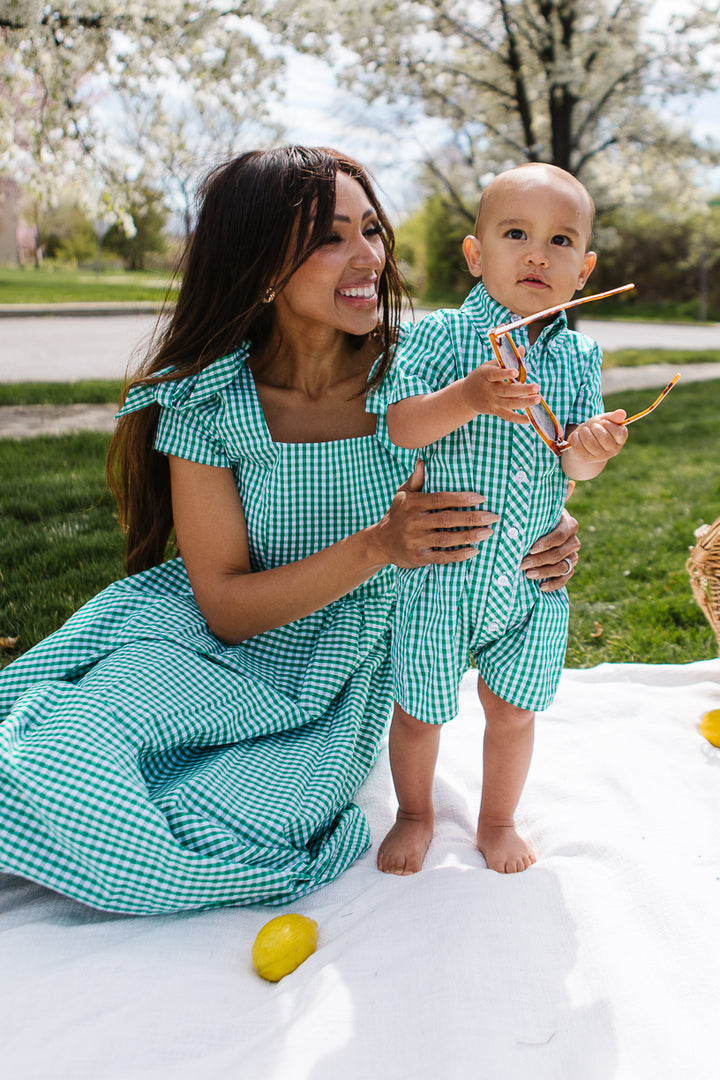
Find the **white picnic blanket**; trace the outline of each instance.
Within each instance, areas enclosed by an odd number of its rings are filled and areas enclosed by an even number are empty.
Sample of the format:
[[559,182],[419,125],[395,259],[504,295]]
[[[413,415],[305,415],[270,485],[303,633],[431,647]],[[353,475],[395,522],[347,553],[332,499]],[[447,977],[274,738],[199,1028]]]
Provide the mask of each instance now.
[[[472,842],[480,786],[482,725],[471,673],[463,683],[462,715],[444,730],[436,784],[437,830],[423,873],[405,878],[380,875],[370,851],[336,883],[294,905],[320,923],[319,951],[280,984],[263,983],[252,971],[249,952],[256,933],[279,910],[258,907],[141,918],[98,913],[15,877],[0,876],[0,1073],[14,1080],[226,1080],[711,1080],[720,1078],[720,757],[696,730],[701,714],[720,705],[720,660],[677,666],[611,665],[564,673],[555,705],[538,718],[535,756],[519,815],[520,826],[536,848],[539,862],[522,875],[503,877],[486,869]],[[385,753],[360,795],[377,844],[394,818],[394,801]]]

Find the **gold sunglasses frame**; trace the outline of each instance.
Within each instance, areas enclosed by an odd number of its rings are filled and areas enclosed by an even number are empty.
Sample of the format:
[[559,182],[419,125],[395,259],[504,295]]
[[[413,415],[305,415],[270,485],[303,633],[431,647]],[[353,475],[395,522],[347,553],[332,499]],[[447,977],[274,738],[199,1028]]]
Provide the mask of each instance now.
[[[508,367],[502,356],[500,339],[504,337],[511,348],[518,367],[518,381],[524,383],[527,378],[527,372],[518,348],[510,335],[513,331],[566,309],[628,291],[635,287],[633,282],[601,293],[578,298],[544,310],[528,317],[498,326],[488,333],[494,354],[502,368]],[[540,401],[524,411],[535,431],[552,452],[559,456],[570,446],[557,419],[544,398],[540,395]],[[678,372],[651,405],[621,422],[622,426],[626,426],[648,415],[658,406],[681,377]],[[552,438],[542,429],[541,422],[533,413],[538,412],[544,421],[551,424],[556,435]]]

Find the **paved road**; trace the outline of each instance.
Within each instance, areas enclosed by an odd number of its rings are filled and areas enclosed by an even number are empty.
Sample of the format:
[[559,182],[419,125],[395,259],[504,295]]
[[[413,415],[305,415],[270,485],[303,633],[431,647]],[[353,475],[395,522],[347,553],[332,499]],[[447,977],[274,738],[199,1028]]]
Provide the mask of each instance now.
[[6,318],[0,319],[0,382],[49,381],[55,382],[82,379],[122,379],[134,353],[149,339],[155,324],[154,316],[143,314],[127,315],[87,316],[78,317],[49,315],[41,317]]
[[[110,315],[5,317],[0,320],[0,382],[59,381],[86,379],[123,379],[128,365],[138,361],[155,325],[155,317],[145,314]],[[720,325],[708,326],[663,325],[583,320],[579,328],[596,339],[604,349],[647,347],[695,350],[707,348],[720,349]],[[77,406],[66,409],[38,406],[18,407],[0,407],[0,437],[22,437],[29,434],[61,434],[76,430],[112,430],[114,406]],[[667,364],[659,363],[636,368],[610,369],[603,374],[603,391],[610,392],[630,388],[640,389],[662,387],[668,383],[677,369]],[[720,364],[686,363],[681,368],[683,381],[720,380]]]
[[[142,344],[147,343],[155,324],[154,316],[145,314],[134,315],[14,317],[0,319],[0,382],[41,381],[62,381],[87,378],[122,379],[129,363],[142,354]],[[695,350],[709,348],[720,349],[720,324],[705,326],[667,325],[583,320],[578,324],[581,330],[597,340],[603,349],[650,347]]]

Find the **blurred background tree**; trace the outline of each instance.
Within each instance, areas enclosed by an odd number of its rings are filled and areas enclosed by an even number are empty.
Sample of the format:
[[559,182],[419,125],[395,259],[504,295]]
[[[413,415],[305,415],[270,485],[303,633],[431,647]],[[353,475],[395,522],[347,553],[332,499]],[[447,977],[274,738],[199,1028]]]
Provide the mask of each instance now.
[[690,0],[665,23],[652,19],[654,5],[648,0],[407,0],[401,2],[338,0],[272,0],[265,7],[280,36],[290,37],[298,49],[330,56],[338,67],[340,83],[354,91],[362,109],[373,108],[387,126],[424,147],[418,185],[420,209],[401,230],[401,248],[410,250],[405,236],[413,232],[413,263],[408,262],[416,289],[431,299],[465,292],[469,279],[463,269],[459,243],[472,226],[480,193],[493,173],[526,161],[549,161],[579,176],[597,201],[600,266],[592,281],[628,279],[630,265],[647,294],[698,301],[698,246],[704,244],[706,269],[716,258],[713,229],[706,229],[702,242],[697,228],[712,194],[711,170],[720,162],[720,145],[694,138],[686,113],[696,96],[720,87],[720,7],[717,0]]
[[46,211],[38,215],[39,241],[45,258],[65,263],[90,262],[95,256],[97,248],[96,236],[91,222],[79,207],[69,201],[62,201],[50,211]]
[[104,246],[105,252],[115,254],[122,259],[125,269],[135,271],[162,266],[165,261],[161,258],[153,260],[153,256],[162,257],[166,251],[168,243],[164,230],[168,219],[168,211],[156,191],[146,189],[135,194],[140,197],[129,203],[128,210],[133,220],[135,228],[134,234],[130,235],[117,223],[112,225],[105,237]]
[[[196,182],[215,162],[250,146],[271,144],[284,137],[276,118],[291,47],[318,58],[352,97],[341,97],[349,150],[376,169],[382,153],[396,166],[403,154],[420,163],[411,177],[399,247],[416,292],[435,302],[462,295],[470,283],[460,252],[461,237],[472,227],[479,194],[493,173],[524,161],[545,160],[569,169],[586,183],[598,205],[596,246],[601,257],[594,283],[636,277],[639,299],[657,297],[711,314],[717,310],[717,266],[720,255],[716,210],[709,207],[720,183],[712,178],[720,147],[694,137],[688,111],[695,98],[720,86],[720,0],[691,0],[663,23],[653,17],[655,0],[364,0],[235,0],[223,5],[192,0],[147,0],[143,5],[116,0],[0,0],[0,174],[18,180],[35,208],[32,225],[57,208],[72,188],[80,215],[94,223],[101,248],[136,266],[157,257],[157,221],[186,236],[192,228]],[[47,249],[77,257],[65,238]],[[329,140],[321,124],[313,143]],[[361,132],[371,150],[356,150]]]
[[229,153],[278,136],[278,126],[270,122],[268,104],[277,94],[277,76],[284,66],[281,56],[267,56],[257,44],[256,2],[245,0],[221,8],[196,0],[147,0],[142,4],[110,0],[65,0],[51,5],[34,0],[4,0],[0,5],[0,172],[16,179],[44,210],[57,203],[57,192],[73,183],[80,207],[92,216],[99,198],[120,223],[131,205],[144,205],[147,191],[163,192],[164,207],[178,211],[186,228],[190,195],[178,208],[178,194],[183,185],[189,192],[204,171]]
[[653,5],[646,0],[411,0],[388,4],[385,0],[368,0],[360,6],[353,0],[272,0],[266,8],[283,38],[290,36],[297,48],[333,55],[342,81],[367,103],[381,105],[396,126],[415,128],[421,140],[425,119],[442,120],[450,136],[447,146],[426,156],[427,175],[459,206],[471,213],[485,174],[527,161],[548,161],[572,172],[592,189],[601,208],[645,198],[656,167],[666,176],[673,169],[686,187],[696,167],[718,160],[717,149],[699,145],[680,116],[683,102],[718,84],[720,27],[718,0],[689,0],[665,27],[648,20]]

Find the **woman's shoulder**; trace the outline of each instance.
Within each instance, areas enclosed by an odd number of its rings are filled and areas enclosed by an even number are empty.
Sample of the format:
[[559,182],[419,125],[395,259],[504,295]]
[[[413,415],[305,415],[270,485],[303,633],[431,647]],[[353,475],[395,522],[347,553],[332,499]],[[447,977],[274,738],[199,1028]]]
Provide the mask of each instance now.
[[243,344],[233,352],[212,362],[200,371],[189,375],[173,378],[173,367],[169,367],[157,373],[161,380],[151,384],[140,384],[131,387],[124,403],[117,416],[127,415],[154,403],[177,410],[194,409],[203,406],[221,405],[228,396],[237,395],[247,364],[249,345]]

